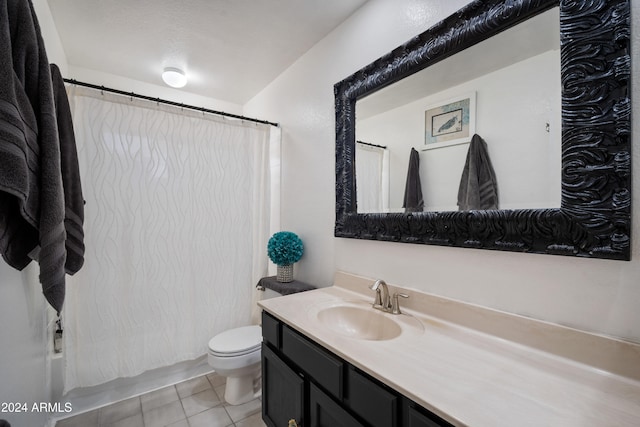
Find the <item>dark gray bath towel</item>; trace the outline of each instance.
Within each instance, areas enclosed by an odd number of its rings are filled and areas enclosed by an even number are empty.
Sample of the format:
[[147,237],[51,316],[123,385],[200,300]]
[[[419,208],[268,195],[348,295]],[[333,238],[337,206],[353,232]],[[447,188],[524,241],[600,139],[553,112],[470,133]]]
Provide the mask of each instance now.
[[7,0],[0,3],[0,70],[0,177],[0,252],[7,263],[20,271],[30,262],[29,253],[39,245],[40,280],[46,300],[59,312],[64,301],[65,285],[65,258],[64,202],[60,162],[60,152],[50,70],[48,61],[36,16],[30,0]]
[[83,231],[84,211],[84,201],[82,192],[76,145],[71,113],[63,79],[57,65],[51,63],[51,72],[58,127],[61,158],[61,172],[63,184],[65,207],[65,220],[66,240],[65,245],[67,254],[65,268],[67,274],[73,275],[82,267],[84,260],[84,235]]
[[483,210],[498,209],[498,197],[496,176],[489,157],[486,142],[477,134],[473,136],[469,146],[468,152],[459,187],[458,196],[458,202],[459,210]]
[[403,208],[405,208],[405,212],[421,212],[424,208],[424,202],[421,188],[421,184],[419,170],[419,165],[420,163],[418,151],[413,148],[411,150],[408,168],[405,190]]

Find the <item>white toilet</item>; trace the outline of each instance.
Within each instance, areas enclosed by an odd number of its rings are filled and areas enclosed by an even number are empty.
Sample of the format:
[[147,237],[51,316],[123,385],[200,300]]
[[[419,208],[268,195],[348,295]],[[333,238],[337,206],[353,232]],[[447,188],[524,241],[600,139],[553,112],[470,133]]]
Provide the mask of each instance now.
[[[260,326],[254,325],[241,327],[225,331],[213,337],[208,343],[208,364],[220,375],[226,377],[225,401],[232,405],[238,405],[252,400],[261,395],[261,352],[262,334]],[[263,299],[281,295],[268,289],[266,289]]]

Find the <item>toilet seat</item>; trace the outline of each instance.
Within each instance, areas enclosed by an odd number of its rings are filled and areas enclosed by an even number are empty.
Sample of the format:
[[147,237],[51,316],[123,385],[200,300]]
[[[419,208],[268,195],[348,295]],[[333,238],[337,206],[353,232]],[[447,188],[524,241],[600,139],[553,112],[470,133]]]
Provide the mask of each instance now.
[[256,325],[241,327],[225,331],[215,336],[210,340],[208,345],[209,349],[209,354],[219,357],[236,357],[252,353],[260,350],[262,339],[261,327]]

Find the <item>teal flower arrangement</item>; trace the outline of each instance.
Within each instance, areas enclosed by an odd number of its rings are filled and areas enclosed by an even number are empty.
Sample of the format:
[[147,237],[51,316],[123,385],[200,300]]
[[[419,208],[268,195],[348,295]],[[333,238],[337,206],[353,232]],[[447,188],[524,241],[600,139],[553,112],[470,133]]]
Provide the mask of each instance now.
[[278,266],[290,265],[298,261],[303,256],[304,248],[302,241],[295,233],[287,231],[281,231],[276,233],[269,239],[267,247],[268,255],[271,261]]

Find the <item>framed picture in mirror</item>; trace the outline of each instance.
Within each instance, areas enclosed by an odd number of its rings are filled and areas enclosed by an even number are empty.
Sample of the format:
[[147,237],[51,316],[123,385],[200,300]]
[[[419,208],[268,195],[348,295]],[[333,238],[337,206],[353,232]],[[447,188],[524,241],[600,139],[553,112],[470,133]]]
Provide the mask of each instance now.
[[425,150],[443,147],[470,142],[471,138],[475,133],[476,126],[475,121],[476,94],[473,92],[456,98],[447,100],[427,108],[425,112],[425,142],[423,148]]

